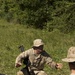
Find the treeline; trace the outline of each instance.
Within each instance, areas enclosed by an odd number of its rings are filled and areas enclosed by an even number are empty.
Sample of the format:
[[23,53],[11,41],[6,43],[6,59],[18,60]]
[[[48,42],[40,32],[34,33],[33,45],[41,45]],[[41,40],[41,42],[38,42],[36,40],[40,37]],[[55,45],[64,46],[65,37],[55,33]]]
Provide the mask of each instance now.
[[75,0],[0,0],[0,18],[4,18],[5,19],[9,22],[12,22],[22,24],[27,25],[27,27],[31,27],[29,26],[42,29],[45,29],[49,31],[53,31],[54,29],[58,29],[63,32],[67,33],[68,32],[72,32],[75,28]]

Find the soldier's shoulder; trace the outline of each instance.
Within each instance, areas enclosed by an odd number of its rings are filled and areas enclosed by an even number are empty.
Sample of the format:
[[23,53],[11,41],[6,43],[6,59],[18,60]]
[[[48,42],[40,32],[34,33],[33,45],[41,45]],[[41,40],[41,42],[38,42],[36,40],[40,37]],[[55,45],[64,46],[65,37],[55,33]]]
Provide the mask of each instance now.
[[29,53],[29,54],[33,52],[33,48],[31,48],[25,51],[25,52]]

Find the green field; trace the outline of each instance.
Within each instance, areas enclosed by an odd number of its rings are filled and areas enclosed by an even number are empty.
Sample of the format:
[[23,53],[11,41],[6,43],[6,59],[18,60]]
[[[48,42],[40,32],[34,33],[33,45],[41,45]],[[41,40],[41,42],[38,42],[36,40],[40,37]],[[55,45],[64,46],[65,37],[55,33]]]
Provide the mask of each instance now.
[[51,55],[54,60],[54,61],[58,62],[62,62],[63,64],[64,65],[62,70],[51,69],[51,68],[46,65],[45,70],[48,74],[49,75],[68,75],[69,73],[69,71],[68,64],[61,61],[62,58],[66,57],[68,48],[72,46],[75,46],[75,32],[66,34],[62,33],[58,30],[56,29],[51,32],[45,31],[47,30],[42,30],[38,29],[28,28],[23,25],[16,24],[5,22],[7,21],[1,20],[0,21],[0,73],[3,73],[9,75],[16,75],[16,72],[22,68],[23,66],[19,68],[15,68],[15,60],[17,56],[18,56],[20,52],[18,48],[20,45],[24,45],[25,49],[25,50],[31,48],[32,46],[33,40],[39,38],[41,38],[44,42],[45,44],[44,49]]

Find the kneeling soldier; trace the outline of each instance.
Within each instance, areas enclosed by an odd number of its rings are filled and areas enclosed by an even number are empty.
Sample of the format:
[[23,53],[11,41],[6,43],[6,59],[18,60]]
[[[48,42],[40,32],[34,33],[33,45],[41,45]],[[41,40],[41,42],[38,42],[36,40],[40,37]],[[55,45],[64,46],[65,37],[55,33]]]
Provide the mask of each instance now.
[[17,71],[17,75],[47,75],[43,69],[44,69],[44,65],[47,64],[51,67],[54,68],[61,69],[62,68],[62,64],[60,63],[58,63],[54,62],[47,52],[43,49],[44,45],[43,41],[41,39],[37,39],[33,41],[33,47],[31,49],[27,50],[26,51],[21,53],[16,59],[15,64],[16,67],[18,67],[22,65],[22,61],[24,58],[28,58],[28,62],[27,67],[29,69],[24,68],[18,72]]

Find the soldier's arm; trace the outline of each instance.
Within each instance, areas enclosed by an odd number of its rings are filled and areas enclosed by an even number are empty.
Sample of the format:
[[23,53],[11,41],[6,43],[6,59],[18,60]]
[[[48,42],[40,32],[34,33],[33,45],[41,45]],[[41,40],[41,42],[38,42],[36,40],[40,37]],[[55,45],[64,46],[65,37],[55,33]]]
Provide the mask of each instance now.
[[46,65],[47,63],[50,67],[58,69],[62,69],[63,66],[62,63],[57,63],[52,60],[52,58],[48,57],[46,59]]
[[56,68],[57,63],[52,60],[52,58],[48,57],[46,57],[46,64],[47,64],[52,68]]
[[28,51],[27,51],[20,53],[17,57],[15,62],[15,66],[18,67],[22,65],[22,62],[23,58],[27,57],[28,55]]

